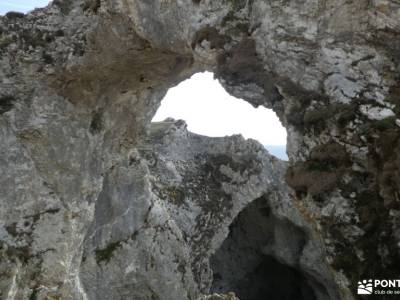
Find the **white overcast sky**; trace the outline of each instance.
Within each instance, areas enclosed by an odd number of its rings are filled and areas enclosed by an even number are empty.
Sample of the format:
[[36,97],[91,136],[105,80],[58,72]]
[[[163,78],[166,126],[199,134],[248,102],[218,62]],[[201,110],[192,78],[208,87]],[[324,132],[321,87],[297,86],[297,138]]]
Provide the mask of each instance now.
[[[161,121],[168,117],[176,119],[182,119],[187,122],[189,130],[196,133],[209,136],[222,136],[236,134],[241,134],[246,138],[253,138],[265,145],[286,145],[286,131],[280,123],[277,117],[273,111],[262,107],[256,109],[246,102],[235,98],[229,95],[222,87],[217,80],[213,80],[213,74],[208,72],[195,74],[189,79],[170,89],[161,104],[161,106],[153,120],[154,121]],[[9,11],[14,11],[27,12],[37,7],[44,7],[51,1],[45,0],[0,0],[0,14],[4,14]]]
[[11,11],[16,11],[23,12],[25,13],[38,7],[43,7],[47,5],[50,1],[48,0],[0,0],[0,15],[4,15],[6,12]]
[[265,145],[286,145],[286,131],[282,126],[275,113],[271,110],[263,107],[255,108],[246,102],[231,96],[225,91],[218,81],[213,79],[213,74],[208,72],[195,74],[189,79],[170,89],[165,98],[161,101],[161,106],[154,117],[153,121],[161,121],[168,117],[172,117],[175,119],[182,119],[187,122],[189,130],[196,133],[209,136],[223,136],[241,133],[245,138],[251,138],[256,139]]

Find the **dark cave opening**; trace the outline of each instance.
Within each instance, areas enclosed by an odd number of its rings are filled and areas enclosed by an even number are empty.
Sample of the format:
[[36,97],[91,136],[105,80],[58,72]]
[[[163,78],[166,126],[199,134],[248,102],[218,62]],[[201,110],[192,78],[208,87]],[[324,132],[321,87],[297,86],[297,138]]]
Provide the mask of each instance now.
[[319,296],[327,293],[318,283],[299,268],[298,263],[301,253],[306,242],[306,235],[300,228],[286,220],[279,219],[271,211],[266,197],[261,197],[249,205],[239,214],[230,227],[230,233],[221,246],[211,258],[211,267],[213,271],[213,281],[211,289],[211,293],[221,293],[225,294],[232,291],[242,300],[303,300],[326,299]]
[[[240,282],[233,290],[241,300],[311,300],[317,299],[316,298],[312,288],[309,284],[304,276],[296,269],[281,263],[271,256],[264,256],[263,260],[257,265],[255,269],[246,274],[244,278],[241,278]],[[228,292],[222,290],[223,286],[218,286],[218,283],[213,286],[214,292]],[[214,273],[214,282],[219,282],[222,278],[219,273]]]

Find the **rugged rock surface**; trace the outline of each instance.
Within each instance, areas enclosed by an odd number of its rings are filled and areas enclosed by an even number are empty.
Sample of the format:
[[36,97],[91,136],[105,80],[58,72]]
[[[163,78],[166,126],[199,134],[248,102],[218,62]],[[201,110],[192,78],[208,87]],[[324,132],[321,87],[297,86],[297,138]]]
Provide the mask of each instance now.
[[204,297],[199,298],[199,300],[238,300],[235,295],[231,293],[232,294],[225,295],[215,294],[207,296],[202,296]]
[[93,223],[86,236],[80,273],[82,284],[88,299],[195,299],[200,292],[207,293],[211,285],[212,277],[209,259],[228,234],[229,225],[237,214],[252,201],[265,195],[267,201],[274,201],[282,205],[290,205],[290,198],[282,184],[284,164],[266,154],[262,146],[254,142],[245,142],[240,136],[223,139],[213,139],[192,134],[186,131],[184,121],[152,123],[148,137],[137,144],[128,158],[114,167],[104,179],[103,189],[98,198]]
[[[260,278],[272,263],[283,273],[287,272],[317,299],[354,299],[357,280],[365,278],[395,278],[400,267],[399,144],[399,96],[400,4],[394,0],[306,0],[302,1],[262,0],[189,1],[99,0],[55,0],[50,6],[26,15],[10,13],[0,19],[0,239],[0,297],[7,299],[115,299],[195,299],[210,288],[227,294],[229,288],[251,298],[238,274],[225,275],[234,265],[223,266],[224,259],[237,258],[252,278]],[[285,167],[265,154],[256,143],[246,143],[238,138],[215,140],[195,136],[185,131],[180,123],[169,122],[150,126],[150,121],[167,89],[197,71],[212,70],[229,92],[253,104],[273,108],[287,129],[290,165],[285,178],[293,192],[280,181]],[[252,232],[259,225],[261,232],[244,241],[251,249],[243,250],[238,243],[243,230]],[[254,266],[262,266],[256,271],[242,259],[251,252]],[[262,217],[252,205],[268,208],[269,213]],[[293,240],[287,238],[288,232],[295,232]],[[212,277],[212,271],[227,280]]]

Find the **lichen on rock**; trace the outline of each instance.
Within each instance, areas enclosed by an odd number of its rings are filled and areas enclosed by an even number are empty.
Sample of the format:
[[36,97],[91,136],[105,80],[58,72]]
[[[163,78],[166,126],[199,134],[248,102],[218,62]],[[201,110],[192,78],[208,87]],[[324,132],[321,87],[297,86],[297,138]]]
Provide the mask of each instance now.
[[[315,299],[355,299],[357,281],[366,278],[396,278],[400,269],[399,142],[400,5],[398,1],[342,0],[312,1],[233,1],[55,0],[46,7],[26,14],[10,13],[0,17],[0,240],[0,299],[194,299],[207,295],[218,280],[212,276],[217,264],[209,263],[231,243],[235,244],[234,223],[248,229],[266,223],[274,226],[262,229],[245,243],[260,257],[266,256],[252,246],[269,250],[269,265],[277,263],[282,274],[298,274]],[[169,120],[151,125],[151,120],[167,90],[193,74],[205,70],[212,71],[228,92],[255,105],[273,108],[288,131],[288,164],[271,157],[258,143],[235,136],[227,138],[206,138],[187,132],[184,122]],[[234,277],[221,293],[246,290],[245,283]],[[250,209],[261,198],[270,210],[268,216],[261,216]],[[246,222],[241,216],[248,214],[260,223]],[[247,265],[250,275],[261,276]],[[295,231],[293,240],[284,232]]]

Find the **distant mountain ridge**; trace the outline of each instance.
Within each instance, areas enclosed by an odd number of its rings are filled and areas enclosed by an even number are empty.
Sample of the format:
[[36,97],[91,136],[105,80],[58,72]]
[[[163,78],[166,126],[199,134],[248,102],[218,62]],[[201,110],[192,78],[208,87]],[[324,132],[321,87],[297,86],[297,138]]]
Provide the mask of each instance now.
[[286,153],[286,145],[264,145],[264,146],[268,151],[271,154],[282,160],[288,161],[288,157]]

